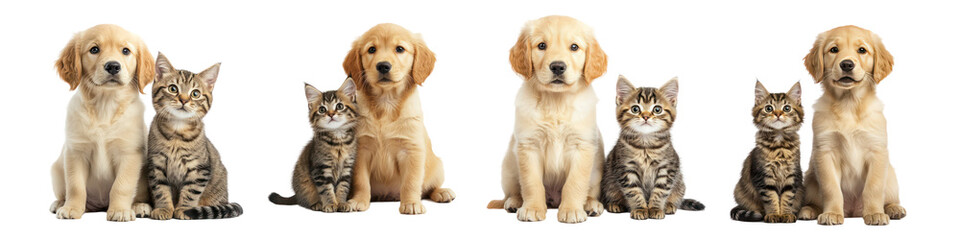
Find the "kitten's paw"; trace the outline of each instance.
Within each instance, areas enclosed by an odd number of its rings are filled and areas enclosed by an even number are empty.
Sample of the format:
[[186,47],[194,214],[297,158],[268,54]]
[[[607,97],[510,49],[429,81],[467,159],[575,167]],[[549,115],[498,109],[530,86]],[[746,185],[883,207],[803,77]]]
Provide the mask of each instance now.
[[418,200],[419,201],[409,202],[402,202],[401,201],[399,210],[401,214],[406,214],[413,215],[422,214],[426,212],[425,208],[422,204],[422,202]]
[[76,208],[68,206],[64,206],[57,209],[56,214],[59,220],[60,219],[80,219],[85,211],[85,209],[83,208]]
[[672,203],[666,203],[664,208],[664,212],[665,214],[670,215],[675,214],[677,210],[677,207]]
[[173,214],[173,209],[162,207],[160,208],[156,208],[151,211],[149,215],[151,219],[158,220],[168,220],[172,218]]
[[887,214],[883,213],[874,213],[870,214],[865,214],[863,217],[865,224],[870,225],[880,226],[889,224],[890,217]]
[[817,219],[820,214],[819,210],[811,206],[806,206],[802,207],[798,215],[798,219],[801,220],[812,220]]
[[349,203],[345,202],[341,202],[336,205],[337,212],[352,212],[353,209],[351,207]]
[[517,211],[517,216],[518,220],[528,222],[541,221],[545,219],[546,211],[546,206],[544,205],[542,206],[524,206],[520,207]]
[[369,209],[370,203],[369,201],[362,201],[350,199],[347,203],[348,204],[350,208],[350,212],[360,212],[365,211]]
[[456,198],[456,194],[450,189],[444,188],[437,188],[431,193],[430,198],[432,201],[440,203],[448,203],[452,201]]
[[608,212],[615,213],[620,213],[624,212],[624,208],[623,210],[619,205],[620,204],[608,204],[606,208],[607,213]]
[[897,220],[901,219],[905,217],[907,213],[905,209],[906,208],[904,208],[898,204],[894,203],[890,204],[889,204],[884,208],[885,212],[889,217],[889,218],[893,220]]
[[648,219],[648,210],[645,208],[638,208],[631,211],[631,218],[637,220],[644,220]]
[[504,209],[509,213],[516,213],[519,208],[521,207],[523,202],[518,198],[511,197],[507,197],[504,202]]
[[821,214],[820,214],[818,218],[818,224],[823,225],[839,225],[843,224],[844,218],[842,213],[837,213],[825,212]]
[[179,207],[175,209],[173,213],[173,218],[179,219],[182,220],[190,220],[191,218],[184,213],[186,211],[190,209],[190,208],[183,207]]
[[132,208],[127,208],[119,209],[113,208],[109,208],[107,211],[107,220],[109,221],[124,222],[133,221],[136,219],[136,215]]
[[559,222],[566,223],[579,223],[583,222],[587,220],[587,213],[585,210],[576,208],[560,208],[558,214],[558,218]]
[[769,214],[764,216],[763,220],[767,223],[792,223],[796,222],[796,215],[795,215],[791,213],[786,213],[788,214]]
[[601,215],[604,210],[603,205],[593,197],[588,197],[588,198],[584,206],[584,209],[589,217],[596,217]]
[[62,207],[64,205],[64,201],[59,200],[55,200],[51,205],[49,210],[50,210],[51,213],[56,214],[58,209]]
[[794,223],[797,221],[797,217],[795,214],[791,213],[787,213],[785,214],[781,214],[781,222],[784,223]]
[[657,208],[649,208],[648,211],[648,215],[649,219],[664,219],[665,217],[665,213],[663,209]]
[[152,210],[152,209],[149,204],[145,203],[135,203],[133,206],[133,210],[137,218],[145,218],[149,217]]
[[327,213],[332,213],[337,211],[337,205],[335,204],[328,204],[326,205],[322,205],[319,210],[320,211]]

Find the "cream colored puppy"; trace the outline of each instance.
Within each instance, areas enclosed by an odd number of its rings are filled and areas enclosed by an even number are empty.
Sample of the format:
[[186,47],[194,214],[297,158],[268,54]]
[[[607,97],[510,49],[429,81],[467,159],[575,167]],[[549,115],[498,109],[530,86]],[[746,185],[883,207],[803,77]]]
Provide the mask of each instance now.
[[514,47],[510,50],[510,61],[515,72],[521,75],[525,80],[516,97],[515,129],[502,168],[502,184],[505,196],[503,200],[492,200],[487,208],[503,208],[510,212],[517,212],[519,221],[544,221],[547,207],[559,207],[558,221],[568,223],[584,222],[588,216],[599,216],[604,209],[599,200],[603,155],[602,141],[596,122],[596,110],[597,98],[590,83],[606,71],[606,56],[594,37],[592,29],[576,19],[563,16],[548,16],[527,23]]
[[75,35],[62,51],[56,66],[61,78],[70,84],[71,90],[80,88],[69,103],[66,122],[66,135],[62,153],[52,167],[52,184],[57,199],[49,209],[62,219],[80,219],[83,213],[106,210],[108,221],[132,221],[138,216],[148,216],[150,209],[145,181],[139,177],[144,157],[146,138],[145,124],[143,119],[144,107],[138,95],[154,79],[154,60],[146,46],[140,38],[117,26],[111,25],[98,25]]
[[867,225],[887,225],[890,219],[899,219],[905,217],[906,211],[899,203],[897,178],[889,160],[887,146],[886,121],[882,112],[883,107],[876,95],[876,86],[892,71],[893,59],[876,34],[855,26],[842,26],[820,34],[810,52],[805,58],[805,65],[817,83],[822,85],[824,93],[814,106],[814,117],[813,121],[814,141],[809,170],[806,174],[804,206],[797,218],[804,220],[818,219],[818,223],[824,225],[842,224],[845,217],[862,217]]

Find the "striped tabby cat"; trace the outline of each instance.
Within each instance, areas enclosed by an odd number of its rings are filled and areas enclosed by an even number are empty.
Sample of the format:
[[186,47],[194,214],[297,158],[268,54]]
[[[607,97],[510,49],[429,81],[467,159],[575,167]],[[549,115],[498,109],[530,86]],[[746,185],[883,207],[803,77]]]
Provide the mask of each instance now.
[[148,160],[144,169],[153,199],[154,209],[150,214],[152,219],[165,220],[172,218],[183,219],[211,219],[236,217],[243,213],[240,204],[228,202],[227,183],[227,172],[221,161],[219,153],[205,135],[202,119],[210,109],[212,100],[212,91],[217,78],[220,64],[218,63],[198,74],[175,69],[161,52],[156,61],[156,79],[153,84],[152,97],[156,115],[152,123],[148,137]]
[[290,197],[283,197],[276,193],[272,193],[268,198],[272,203],[283,205],[291,205],[296,204],[315,211],[332,212],[338,211],[343,212],[353,211],[347,203],[350,194],[352,179],[352,172],[357,150],[357,145],[355,139],[355,128],[357,116],[356,107],[356,88],[352,79],[348,77],[339,90],[321,92],[307,83],[305,87],[311,125],[314,132],[314,137],[307,145],[302,152],[294,170],[292,184],[295,195]]
[[770,223],[792,223],[796,221],[802,198],[802,172],[800,162],[799,136],[797,132],[803,121],[803,109],[800,103],[801,92],[800,83],[796,83],[787,93],[769,93],[758,80],[755,89],[755,105],[753,109],[753,123],[759,129],[756,135],[756,146],[744,162],[741,177],[734,191],[737,206],[732,209],[730,213],[732,219],[740,221],[762,221]]
[[606,207],[607,211],[615,213],[630,211],[632,219],[663,219],[666,214],[674,214],[678,208],[686,210],[704,210],[704,204],[692,199],[683,199],[685,187],[680,169],[679,158],[672,145],[669,131],[675,119],[678,84],[676,78],[670,80],[659,89],[646,87],[636,88],[624,77],[620,75],[617,85],[617,119],[621,127],[619,139],[605,161],[602,182],[603,195],[601,200]]

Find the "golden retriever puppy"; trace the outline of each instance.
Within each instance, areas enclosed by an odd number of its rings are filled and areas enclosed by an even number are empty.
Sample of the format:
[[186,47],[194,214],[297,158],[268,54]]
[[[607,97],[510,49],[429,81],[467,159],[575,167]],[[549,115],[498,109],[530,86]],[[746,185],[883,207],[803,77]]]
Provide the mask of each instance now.
[[577,223],[585,221],[588,216],[599,216],[604,209],[599,200],[603,155],[602,139],[596,123],[596,106],[598,99],[589,83],[606,72],[606,55],[597,42],[590,27],[573,18],[562,16],[547,16],[527,23],[510,52],[510,61],[514,71],[523,77],[524,81],[516,97],[515,128],[502,167],[502,186],[505,194],[504,199],[491,201],[487,208],[502,208],[515,213],[520,221],[544,221],[547,208],[559,208],[558,221],[566,223]]
[[441,188],[444,178],[444,174],[441,161],[434,153],[424,125],[417,86],[422,84],[432,71],[435,63],[434,53],[427,47],[421,37],[395,24],[383,23],[371,28],[354,42],[343,63],[344,70],[355,82],[358,89],[357,99],[359,117],[357,121],[357,131],[358,151],[354,169],[352,196],[348,203],[351,211],[363,211],[369,208],[371,198],[387,201],[400,200],[400,214],[421,214],[426,212],[420,200],[428,196],[432,201],[444,203],[452,201],[456,195],[451,189]]
[[55,66],[61,78],[69,84],[71,90],[80,89],[69,102],[67,111],[65,143],[61,154],[52,167],[52,184],[56,199],[49,209],[62,219],[80,219],[83,213],[106,210],[108,221],[131,221],[148,215],[150,211],[145,181],[139,177],[145,153],[146,133],[143,117],[144,107],[138,95],[155,78],[155,67],[153,58],[143,41],[137,36],[115,25],[97,25],[75,35],[63,49]]
[[805,177],[805,189],[804,205],[798,217],[804,220],[818,219],[818,223],[824,225],[842,224],[845,216],[862,216],[867,225],[887,225],[890,219],[899,219],[905,217],[906,211],[899,203],[896,175],[888,159],[886,121],[882,113],[883,106],[876,96],[877,85],[892,71],[893,59],[876,34],[855,26],[842,26],[820,34],[810,52],[805,58],[805,66],[816,82],[821,84],[824,90],[822,97],[813,105],[814,113],[813,125],[814,141],[810,165]]

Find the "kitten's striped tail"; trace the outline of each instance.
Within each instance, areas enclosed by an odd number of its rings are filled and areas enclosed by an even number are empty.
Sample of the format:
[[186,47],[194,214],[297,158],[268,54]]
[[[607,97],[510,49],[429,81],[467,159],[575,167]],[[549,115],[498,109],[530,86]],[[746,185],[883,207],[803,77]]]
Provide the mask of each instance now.
[[489,202],[487,206],[488,209],[503,209],[504,207],[505,201],[503,200],[493,200]]
[[289,197],[283,197],[280,195],[276,193],[271,193],[268,198],[273,203],[279,205],[292,205],[297,204],[297,202],[296,195]]
[[763,215],[756,211],[752,211],[745,208],[739,205],[731,209],[730,215],[732,219],[737,221],[752,222],[757,222],[763,220]]
[[239,216],[243,213],[241,206],[237,203],[227,203],[229,204],[224,204],[212,206],[205,206],[195,207],[184,211],[184,214],[191,219],[216,219],[231,218]]
[[692,199],[684,199],[681,203],[679,208],[683,210],[699,211],[705,209],[705,205],[702,203],[696,200]]

